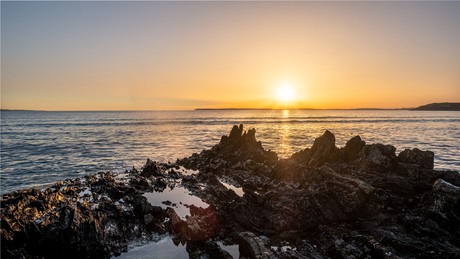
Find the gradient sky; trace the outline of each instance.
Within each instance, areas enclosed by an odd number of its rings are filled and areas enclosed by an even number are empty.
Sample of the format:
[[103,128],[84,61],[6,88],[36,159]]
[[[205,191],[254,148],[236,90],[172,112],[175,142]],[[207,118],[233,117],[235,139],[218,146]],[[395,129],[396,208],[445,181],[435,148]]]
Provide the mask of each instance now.
[[288,84],[294,88],[296,98],[286,105],[290,107],[319,108],[391,108],[414,107],[433,102],[460,102],[460,2],[19,2],[1,1],[1,109],[68,110],[153,110],[236,107],[261,108],[284,108],[286,104],[276,98],[276,90],[279,85]]

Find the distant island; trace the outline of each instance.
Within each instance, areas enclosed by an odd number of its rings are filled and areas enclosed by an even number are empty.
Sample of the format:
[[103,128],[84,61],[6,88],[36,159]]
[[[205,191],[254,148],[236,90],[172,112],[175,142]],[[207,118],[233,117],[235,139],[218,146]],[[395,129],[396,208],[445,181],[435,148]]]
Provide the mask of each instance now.
[[443,103],[433,103],[425,105],[412,109],[411,110],[433,111],[460,111],[460,103],[453,103],[445,102]]

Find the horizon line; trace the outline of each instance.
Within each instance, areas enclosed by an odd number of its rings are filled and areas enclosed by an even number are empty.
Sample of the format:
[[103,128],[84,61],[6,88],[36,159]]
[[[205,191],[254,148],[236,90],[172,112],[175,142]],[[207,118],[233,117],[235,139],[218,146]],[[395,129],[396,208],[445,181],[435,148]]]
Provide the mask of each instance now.
[[46,110],[24,109],[7,109],[1,108],[0,111],[14,111],[18,112],[22,111],[37,112],[138,112],[161,111],[195,111],[218,110],[405,110],[414,109],[415,107],[409,108],[206,108],[184,109],[158,110]]

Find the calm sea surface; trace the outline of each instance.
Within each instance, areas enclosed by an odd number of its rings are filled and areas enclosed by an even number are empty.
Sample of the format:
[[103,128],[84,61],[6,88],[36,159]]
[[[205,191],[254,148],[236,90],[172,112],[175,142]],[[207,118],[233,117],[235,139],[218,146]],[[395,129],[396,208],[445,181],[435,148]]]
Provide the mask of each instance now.
[[328,130],[335,134],[337,147],[342,147],[352,136],[359,135],[367,144],[375,143],[390,144],[396,147],[398,153],[407,148],[418,148],[422,150],[432,150],[435,154],[435,169],[445,169],[460,170],[460,112],[363,110],[297,110],[293,111],[271,110],[241,110],[237,111],[156,111],[134,112],[53,112],[1,111],[1,193],[29,187],[44,188],[67,178],[74,178],[101,171],[121,172],[132,167],[140,168],[148,158],[162,162],[173,161],[211,147],[219,142],[221,136],[228,134],[233,125],[243,123],[246,129],[254,127],[257,131],[256,136],[262,143],[264,148],[276,151],[279,157],[288,157],[293,153],[311,146],[316,138]]

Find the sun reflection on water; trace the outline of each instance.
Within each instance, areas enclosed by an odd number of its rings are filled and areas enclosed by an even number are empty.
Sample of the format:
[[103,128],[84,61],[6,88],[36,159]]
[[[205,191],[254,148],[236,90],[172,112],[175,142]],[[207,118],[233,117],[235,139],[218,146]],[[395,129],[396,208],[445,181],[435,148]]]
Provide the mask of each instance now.
[[283,118],[289,118],[289,112],[291,111],[287,110],[283,110]]
[[[280,148],[282,151],[280,155],[280,158],[287,158],[290,156],[288,155],[291,151],[292,147],[289,143],[290,139],[290,129],[291,127],[288,120],[286,120],[282,126],[281,125],[280,134]],[[289,119],[290,111],[288,110],[283,110],[282,117],[283,119]]]

